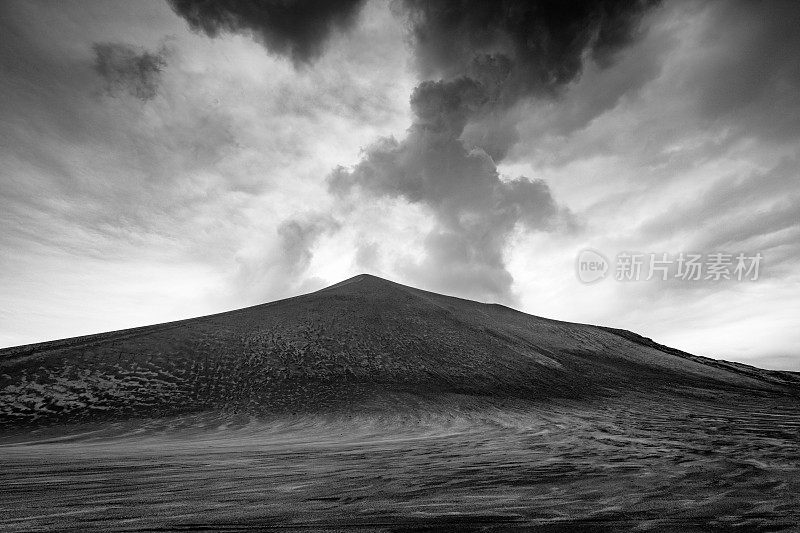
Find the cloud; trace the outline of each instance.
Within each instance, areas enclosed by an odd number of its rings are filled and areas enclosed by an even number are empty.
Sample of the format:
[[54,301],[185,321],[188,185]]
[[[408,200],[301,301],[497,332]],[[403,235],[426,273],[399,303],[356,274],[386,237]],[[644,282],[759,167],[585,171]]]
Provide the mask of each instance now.
[[632,43],[637,36],[639,23],[644,14],[657,2],[641,0],[616,1],[602,0],[568,2],[547,0],[531,2],[515,0],[500,0],[433,2],[422,0],[404,0],[403,5],[410,21],[417,64],[423,76],[449,79],[462,75],[468,75],[486,86],[495,101],[509,105],[525,95],[546,93],[553,94],[580,74],[587,54],[595,61],[604,66],[610,65],[618,51]]
[[[421,82],[411,95],[412,124],[405,139],[381,138],[365,150],[363,160],[351,168],[337,167],[328,178],[329,190],[343,202],[346,197],[395,198],[424,206],[433,216],[434,226],[424,241],[425,256],[398,265],[416,281],[440,289],[513,303],[512,279],[505,266],[504,251],[515,230],[539,230],[573,229],[576,223],[568,210],[558,206],[546,182],[522,176],[512,178],[498,173],[497,166],[517,139],[513,109],[528,97],[554,98],[581,73],[587,56],[601,69],[612,64],[617,52],[635,40],[642,16],[655,2],[583,2],[567,6],[554,2],[418,2],[410,0],[393,5],[396,12],[407,19],[417,69],[423,77],[434,78]],[[360,2],[296,3],[203,2],[172,0],[172,7],[193,29],[214,37],[222,32],[251,33],[271,52],[289,57],[297,67],[319,58],[332,31],[351,28],[360,7]]]
[[[761,355],[797,353],[797,335],[787,324],[798,297],[800,175],[798,169],[800,87],[788,65],[797,63],[797,2],[667,3],[645,19],[647,34],[619,54],[615,64],[602,70],[588,64],[580,78],[566,87],[560,98],[532,101],[519,110],[524,122],[519,127],[519,139],[501,169],[547,178],[555,196],[585,222],[582,233],[565,237],[538,233],[514,243],[509,261],[527,311],[563,319],[624,327],[693,353],[766,365]],[[594,247],[612,258],[621,251],[665,253],[762,252],[764,258],[758,282],[685,282],[678,280],[621,283],[609,280],[587,287],[576,281],[573,265],[578,250]],[[622,95],[605,101],[607,94]]]
[[211,38],[225,32],[251,34],[271,52],[288,57],[297,67],[312,62],[323,53],[325,44],[335,30],[346,30],[354,23],[364,0],[267,0],[263,1],[237,0],[210,1],[204,0],[169,0],[173,10],[185,19],[193,30],[203,32]]
[[105,89],[108,94],[116,96],[121,92],[126,92],[135,97],[144,101],[152,99],[156,96],[162,71],[167,65],[165,47],[155,53],[148,52],[124,43],[94,43],[93,48],[95,56],[94,70],[106,81]]
[[[666,2],[656,9],[647,3],[482,2],[377,0],[354,8],[351,20],[318,34],[318,55],[292,57],[293,33],[284,48],[267,43],[257,26],[215,24],[211,33],[238,37],[209,39],[203,27],[192,28],[168,3],[68,3],[58,9],[41,2],[0,2],[0,228],[0,297],[13,311],[1,317],[0,343],[13,344],[182,318],[294,295],[366,270],[405,283],[464,297],[505,301],[534,314],[628,328],[691,352],[752,362],[760,355],[775,356],[774,364],[796,368],[798,336],[793,325],[800,284],[800,174],[800,81],[797,69],[799,8],[797,2]],[[754,284],[664,282],[579,284],[574,272],[575,253],[586,246],[605,252],[762,251],[764,275]],[[136,57],[162,54],[166,35],[170,45],[159,73],[150,68],[156,96],[143,103],[136,97],[137,68],[129,68],[116,86],[97,73],[94,43],[119,43]]]
[[[381,133],[403,127],[406,95],[413,82],[406,79],[402,32],[387,9],[365,11],[363,22],[347,41],[300,74],[288,62],[268,55],[260,45],[248,39],[210,40],[189,30],[165,3],[149,4],[144,8],[118,4],[108,11],[103,4],[80,4],[58,11],[45,4],[27,3],[3,6],[8,15],[0,23],[0,105],[0,161],[0,246],[4,251],[0,264],[0,299],[15,303],[30,300],[0,331],[22,342],[98,331],[108,324],[94,306],[97,321],[70,318],[72,308],[53,303],[48,297],[82,271],[105,273],[81,297],[80,283],[68,284],[75,300],[89,308],[101,292],[131,283],[130,262],[164,274],[140,282],[171,294],[181,266],[188,272],[184,282],[198,282],[191,302],[175,300],[170,318],[161,316],[162,296],[129,291],[135,301],[118,302],[109,308],[137,307],[137,321],[127,324],[122,314],[115,327],[148,324],[148,304],[154,317],[168,319],[266,301],[303,291],[308,276],[303,259],[329,231],[305,230],[310,223],[302,213],[309,205],[323,205],[328,194],[318,178],[344,158],[357,157],[359,147]],[[50,327],[56,320],[38,328],[23,326],[38,306],[61,316],[73,330]],[[112,89],[117,98],[105,97],[107,80],[97,72],[97,42],[106,67],[124,68]],[[162,56],[168,65],[158,73],[135,62],[148,54]],[[143,103],[135,95],[143,80],[153,81],[157,96]],[[255,285],[239,273],[240,259],[250,268],[263,270]],[[289,221],[277,232],[281,220],[298,220],[304,231],[295,234]],[[71,267],[61,278],[50,275],[66,263]],[[347,56],[355,68],[341,69],[342,56]],[[38,280],[34,288],[22,279]],[[97,24],[73,23],[95,20]]]
[[319,237],[324,233],[338,229],[339,225],[333,218],[313,215],[302,218],[291,218],[284,221],[278,226],[277,231],[280,240],[281,260],[282,264],[286,270],[294,274],[305,270],[310,262],[312,256],[311,249]]
[[[550,100],[561,95],[567,86],[580,77],[587,64],[599,70],[612,66],[620,53],[642,35],[641,20],[659,2],[643,0],[615,1],[600,0],[576,2],[539,1],[523,2],[517,0],[428,2],[421,0],[406,0],[400,4],[409,22],[417,68],[423,77],[447,80],[465,77],[477,84],[482,94],[481,105],[472,107],[464,142],[483,149],[499,163],[518,139],[514,119],[517,105],[533,97]],[[604,87],[591,96],[592,107],[600,107],[605,99],[618,97],[619,87]],[[637,69],[639,78],[650,69]]]
[[264,297],[285,297],[309,287],[319,288],[319,281],[306,279],[302,276],[308,268],[313,256],[313,249],[324,235],[340,230],[340,223],[329,215],[310,212],[287,218],[278,225],[275,231],[276,239],[269,239],[266,244],[260,243],[253,250],[240,253],[237,259],[238,265],[234,287],[251,298],[255,298],[255,303],[260,303]]
[[508,179],[500,175],[492,158],[480,148],[467,149],[459,139],[466,121],[475,107],[483,104],[483,95],[477,83],[467,78],[460,78],[451,82],[424,82],[412,94],[411,105],[416,117],[405,139],[383,138],[367,150],[362,160],[353,169],[337,168],[328,178],[330,190],[338,196],[350,195],[356,189],[367,196],[404,198],[407,202],[423,204],[434,213],[437,225],[425,240],[426,257],[420,264],[405,267],[406,272],[428,285],[485,298],[513,299],[510,292],[512,280],[504,266],[503,252],[509,236],[518,224],[530,230],[553,229],[570,218],[568,212],[557,206],[546,183],[540,180],[526,178]]
[[356,243],[356,252],[354,260],[357,267],[361,270],[373,270],[378,267],[380,260],[380,248],[376,242],[364,241],[363,240]]
[[735,123],[738,135],[779,139],[796,138],[800,129],[800,71],[797,67],[797,50],[800,50],[800,4],[789,0],[777,0],[767,6],[747,1],[723,2],[709,6],[703,15],[712,23],[703,35],[702,51],[688,69],[678,88],[686,94],[697,94],[697,112],[712,125],[716,122]]
[[[414,280],[435,288],[481,298],[513,302],[512,277],[505,265],[504,251],[515,229],[538,230],[570,229],[576,225],[569,211],[557,205],[546,182],[522,176],[512,179],[499,173],[497,166],[517,138],[509,111],[526,97],[557,97],[563,87],[580,75],[587,54],[602,66],[610,66],[617,50],[633,41],[640,18],[652,2],[584,2],[567,5],[554,2],[427,2],[407,0],[401,6],[409,21],[417,66],[422,75],[441,78],[421,82],[411,94],[412,124],[405,139],[383,138],[372,145],[353,169],[337,168],[328,178],[330,190],[341,197],[358,192],[373,197],[397,197],[426,206],[434,215],[437,224],[424,241],[426,256],[416,263],[401,265],[401,269]],[[470,129],[466,140],[463,136],[468,125]]]
[[730,175],[717,178],[699,195],[691,199],[682,198],[645,221],[636,231],[643,240],[663,239],[679,233],[696,234],[686,246],[691,249],[704,250],[710,252],[720,250],[736,250],[765,251],[766,247],[785,246],[796,248],[795,235],[784,230],[800,230],[800,186],[798,182],[798,156],[779,160],[772,169],[757,170],[742,176]]

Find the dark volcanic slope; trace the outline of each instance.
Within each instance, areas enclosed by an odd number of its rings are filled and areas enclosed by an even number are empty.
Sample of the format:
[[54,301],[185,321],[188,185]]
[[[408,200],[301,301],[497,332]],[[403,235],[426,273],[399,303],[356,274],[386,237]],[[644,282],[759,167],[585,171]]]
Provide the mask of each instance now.
[[671,349],[626,331],[549,320],[521,313],[503,306],[483,304],[422,291],[364,274],[314,293],[241,310],[184,321],[0,350],[0,424],[4,428],[185,414],[213,411],[265,414],[334,410],[354,407],[387,409],[400,402],[457,395],[485,398],[516,399],[548,397],[579,398],[614,395],[633,391],[708,395],[708,391],[747,390],[752,394],[797,395],[797,374],[770,371],[698,357]]

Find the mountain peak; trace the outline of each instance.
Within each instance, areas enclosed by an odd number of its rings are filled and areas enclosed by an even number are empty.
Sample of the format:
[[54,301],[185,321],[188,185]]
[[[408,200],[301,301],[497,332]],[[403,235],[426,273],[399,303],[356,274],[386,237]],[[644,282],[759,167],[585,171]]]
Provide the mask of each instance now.
[[646,389],[673,394],[678,388],[745,388],[775,391],[786,385],[765,371],[727,367],[662,346],[635,335],[594,326],[549,320],[504,308],[418,289],[368,274],[360,274],[313,293],[235,311],[175,322],[0,351],[0,425],[40,425],[185,414],[212,411],[274,415],[287,412],[333,410],[356,404],[367,408],[391,408],[387,394],[418,398],[452,398],[453,394],[491,398],[579,398]]
[[388,286],[391,285],[399,285],[396,283],[391,281],[371,274],[362,273],[352,277],[331,285],[322,289],[324,291],[358,283],[361,284],[367,284],[374,285],[379,284]]

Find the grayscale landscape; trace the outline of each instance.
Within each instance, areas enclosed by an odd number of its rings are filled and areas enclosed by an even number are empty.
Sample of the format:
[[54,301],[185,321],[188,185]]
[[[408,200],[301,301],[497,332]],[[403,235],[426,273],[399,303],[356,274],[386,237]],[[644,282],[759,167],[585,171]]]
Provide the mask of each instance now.
[[0,532],[334,531],[391,532],[800,532],[800,0],[0,0]]
[[800,519],[800,374],[702,358],[663,346],[628,331],[544,319],[498,305],[489,305],[419,290],[368,275],[360,275],[317,292],[236,311],[172,323],[7,349],[0,352],[0,487],[0,527],[12,530],[256,530],[279,528],[298,530],[515,530],[760,531],[792,530]]

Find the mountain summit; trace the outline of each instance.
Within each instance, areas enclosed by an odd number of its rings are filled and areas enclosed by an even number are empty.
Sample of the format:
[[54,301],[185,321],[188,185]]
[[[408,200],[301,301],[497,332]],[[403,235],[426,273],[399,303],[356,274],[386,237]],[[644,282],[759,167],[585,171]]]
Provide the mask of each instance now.
[[0,426],[14,427],[168,416],[207,412],[271,414],[348,409],[392,409],[405,402],[534,400],[547,398],[590,399],[635,392],[689,394],[748,389],[761,392],[795,390],[796,377],[792,373],[767,371],[686,354],[626,331],[539,318],[497,304],[485,304],[429,292],[363,274],[309,294],[234,311],[194,319],[0,350]]

